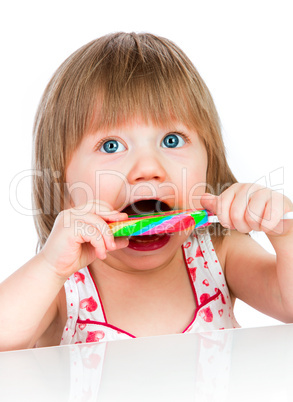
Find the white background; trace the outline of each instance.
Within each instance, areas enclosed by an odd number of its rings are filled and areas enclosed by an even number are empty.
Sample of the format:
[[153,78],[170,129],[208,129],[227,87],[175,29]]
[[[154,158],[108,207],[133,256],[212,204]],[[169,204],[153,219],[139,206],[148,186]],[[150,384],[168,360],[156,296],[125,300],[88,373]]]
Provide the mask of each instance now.
[[[0,9],[1,51],[0,63],[1,141],[1,195],[0,199],[1,221],[1,260],[0,281],[6,277],[34,255],[37,240],[32,217],[29,213],[31,202],[30,178],[23,178],[17,188],[17,194],[9,188],[14,177],[31,168],[31,135],[34,116],[41,95],[50,77],[63,60],[82,45],[106,33],[120,31],[145,31],[167,37],[179,45],[194,63],[211,91],[221,118],[229,163],[239,182],[260,182],[284,193],[293,200],[292,120],[293,66],[293,19],[292,4],[289,0],[267,1],[233,1],[149,0],[145,2],[133,1],[51,0],[51,2],[11,0]],[[274,325],[279,323],[255,311],[241,302],[236,302],[236,317],[242,326]],[[256,237],[263,246],[272,251],[264,235],[258,233]]]

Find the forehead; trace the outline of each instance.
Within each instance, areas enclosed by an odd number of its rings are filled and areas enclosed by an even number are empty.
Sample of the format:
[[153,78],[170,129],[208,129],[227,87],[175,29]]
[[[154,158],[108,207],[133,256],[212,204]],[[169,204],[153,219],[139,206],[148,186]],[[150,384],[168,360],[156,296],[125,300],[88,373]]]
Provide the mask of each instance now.
[[159,123],[155,123],[151,121],[144,121],[137,118],[126,123],[114,125],[107,127],[100,128],[89,131],[84,137],[95,138],[105,137],[110,136],[114,134],[123,134],[132,133],[140,135],[144,133],[148,133],[161,134],[173,132],[182,133],[191,133],[198,136],[197,130],[195,128],[189,127],[180,121],[170,120],[166,122]]

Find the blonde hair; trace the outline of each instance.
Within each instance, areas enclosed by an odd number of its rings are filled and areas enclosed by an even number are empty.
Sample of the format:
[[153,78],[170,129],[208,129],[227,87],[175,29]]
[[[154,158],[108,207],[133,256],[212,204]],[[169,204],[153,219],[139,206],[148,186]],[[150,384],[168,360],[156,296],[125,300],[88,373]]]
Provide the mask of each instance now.
[[207,182],[207,191],[219,194],[224,188],[236,182],[226,160],[224,144],[222,139],[219,118],[213,100],[207,87],[190,60],[172,41],[149,33],[114,33],[99,38],[83,46],[66,59],[53,76],[45,90],[36,114],[34,129],[34,147],[33,166],[36,172],[33,178],[33,208],[39,212],[34,217],[39,240],[39,247],[43,246],[51,231],[57,214],[63,209],[66,195],[65,172],[71,157],[85,134],[91,130],[108,129],[119,126],[132,119],[139,117],[145,122],[151,122],[157,125],[176,120],[197,131],[206,148],[208,157]]

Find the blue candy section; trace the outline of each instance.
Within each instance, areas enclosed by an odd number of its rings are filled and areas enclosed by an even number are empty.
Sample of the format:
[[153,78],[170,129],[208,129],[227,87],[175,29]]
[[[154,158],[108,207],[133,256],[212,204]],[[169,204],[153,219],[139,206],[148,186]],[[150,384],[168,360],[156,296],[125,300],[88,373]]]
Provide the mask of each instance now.
[[155,227],[160,225],[161,223],[166,222],[172,219],[173,217],[173,215],[169,215],[171,216],[163,216],[161,220],[151,223],[148,225],[137,231],[132,234],[132,236],[140,235],[141,234],[149,231]]

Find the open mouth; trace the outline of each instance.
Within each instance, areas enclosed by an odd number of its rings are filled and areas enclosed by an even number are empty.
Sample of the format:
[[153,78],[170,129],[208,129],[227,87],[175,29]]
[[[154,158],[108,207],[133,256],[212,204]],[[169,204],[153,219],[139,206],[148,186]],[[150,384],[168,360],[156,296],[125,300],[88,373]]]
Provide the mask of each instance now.
[[171,209],[165,202],[155,199],[150,199],[146,200],[141,200],[137,202],[131,204],[121,211],[126,213],[129,215],[135,215],[147,213],[150,213],[170,211]]
[[[170,238],[170,234],[165,233],[161,234],[132,236],[129,239],[129,243],[128,247],[137,251],[151,251],[156,250],[163,247],[169,242]],[[125,212],[129,215],[137,215],[147,213],[151,213],[149,214],[160,212],[170,211],[171,209],[166,203],[155,199],[151,199],[147,200],[141,200],[137,202],[130,204],[121,212]]]

